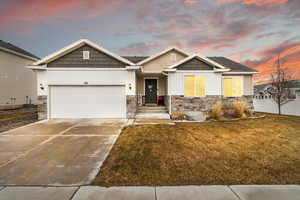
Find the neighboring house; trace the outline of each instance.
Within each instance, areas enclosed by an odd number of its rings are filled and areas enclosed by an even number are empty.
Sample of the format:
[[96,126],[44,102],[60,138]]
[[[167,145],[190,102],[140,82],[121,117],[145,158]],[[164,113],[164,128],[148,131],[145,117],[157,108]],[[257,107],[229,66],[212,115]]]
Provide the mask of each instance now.
[[[261,85],[257,85],[255,86],[254,103],[254,107],[255,111],[260,112],[274,113],[278,113],[278,106],[274,99],[272,97],[268,92],[267,89],[273,86],[270,84],[263,84]],[[286,100],[282,102],[281,106],[281,110],[282,114],[300,116],[300,80],[291,80],[293,81],[289,81],[291,86],[290,89],[291,94],[289,96]]]
[[208,111],[212,105],[219,101],[246,100],[252,108],[253,90],[252,75],[258,72],[226,58],[222,57],[212,57],[208,58],[200,55],[191,55],[175,47],[171,48],[149,57],[121,57],[87,40],[80,40],[40,60],[29,67],[37,72],[38,84],[38,95],[44,99],[44,112],[39,114],[41,118],[134,118],[138,107],[144,105],[151,105],[164,104],[170,113],[177,111],[187,112],[192,111],[201,112]]
[[38,61],[38,57],[12,44],[0,40],[0,107],[3,108],[19,105],[33,103],[37,103],[37,86],[36,77],[35,73],[31,70],[25,67],[26,66]]

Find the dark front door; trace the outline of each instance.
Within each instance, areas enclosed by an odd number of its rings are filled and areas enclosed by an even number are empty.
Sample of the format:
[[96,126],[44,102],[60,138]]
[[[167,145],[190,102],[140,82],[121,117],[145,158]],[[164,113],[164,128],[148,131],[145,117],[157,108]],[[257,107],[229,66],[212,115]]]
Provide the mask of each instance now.
[[157,79],[145,79],[145,103],[157,103]]

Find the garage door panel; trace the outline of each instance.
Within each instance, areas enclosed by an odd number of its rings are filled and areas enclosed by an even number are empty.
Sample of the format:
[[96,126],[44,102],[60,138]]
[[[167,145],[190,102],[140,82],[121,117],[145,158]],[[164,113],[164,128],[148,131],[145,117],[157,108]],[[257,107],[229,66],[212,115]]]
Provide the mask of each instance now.
[[50,86],[50,117],[53,118],[126,118],[126,111],[125,86]]

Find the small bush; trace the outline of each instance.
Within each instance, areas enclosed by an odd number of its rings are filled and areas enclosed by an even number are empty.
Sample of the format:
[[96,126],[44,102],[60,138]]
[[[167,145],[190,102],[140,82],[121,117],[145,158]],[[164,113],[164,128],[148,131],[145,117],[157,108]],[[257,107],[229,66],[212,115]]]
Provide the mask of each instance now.
[[219,103],[214,104],[212,107],[210,114],[210,118],[216,119],[217,120],[221,120],[223,118],[223,114],[222,107],[223,107],[221,102],[217,102]]
[[183,112],[172,112],[171,117],[172,120],[183,120],[187,119],[187,115]]
[[245,118],[247,117],[247,113],[251,113],[249,111],[248,104],[244,101],[236,101],[238,102],[233,102],[232,104],[232,108],[233,106],[235,116],[241,118]]

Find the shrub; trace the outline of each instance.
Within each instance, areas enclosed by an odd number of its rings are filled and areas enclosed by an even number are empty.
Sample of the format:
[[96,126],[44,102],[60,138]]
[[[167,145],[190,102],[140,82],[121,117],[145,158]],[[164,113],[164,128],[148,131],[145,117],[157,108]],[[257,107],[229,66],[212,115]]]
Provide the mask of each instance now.
[[210,113],[210,118],[216,119],[217,120],[221,120],[223,117],[222,104],[223,103],[219,102],[213,105],[211,110]]
[[236,117],[245,118],[247,117],[247,113],[251,113],[249,111],[248,104],[244,101],[236,101],[238,102],[234,102],[233,101],[232,106],[234,110],[234,113]]
[[176,112],[172,112],[171,117],[172,120],[182,120],[187,119],[187,117],[185,113],[183,112],[178,112],[180,111]]

